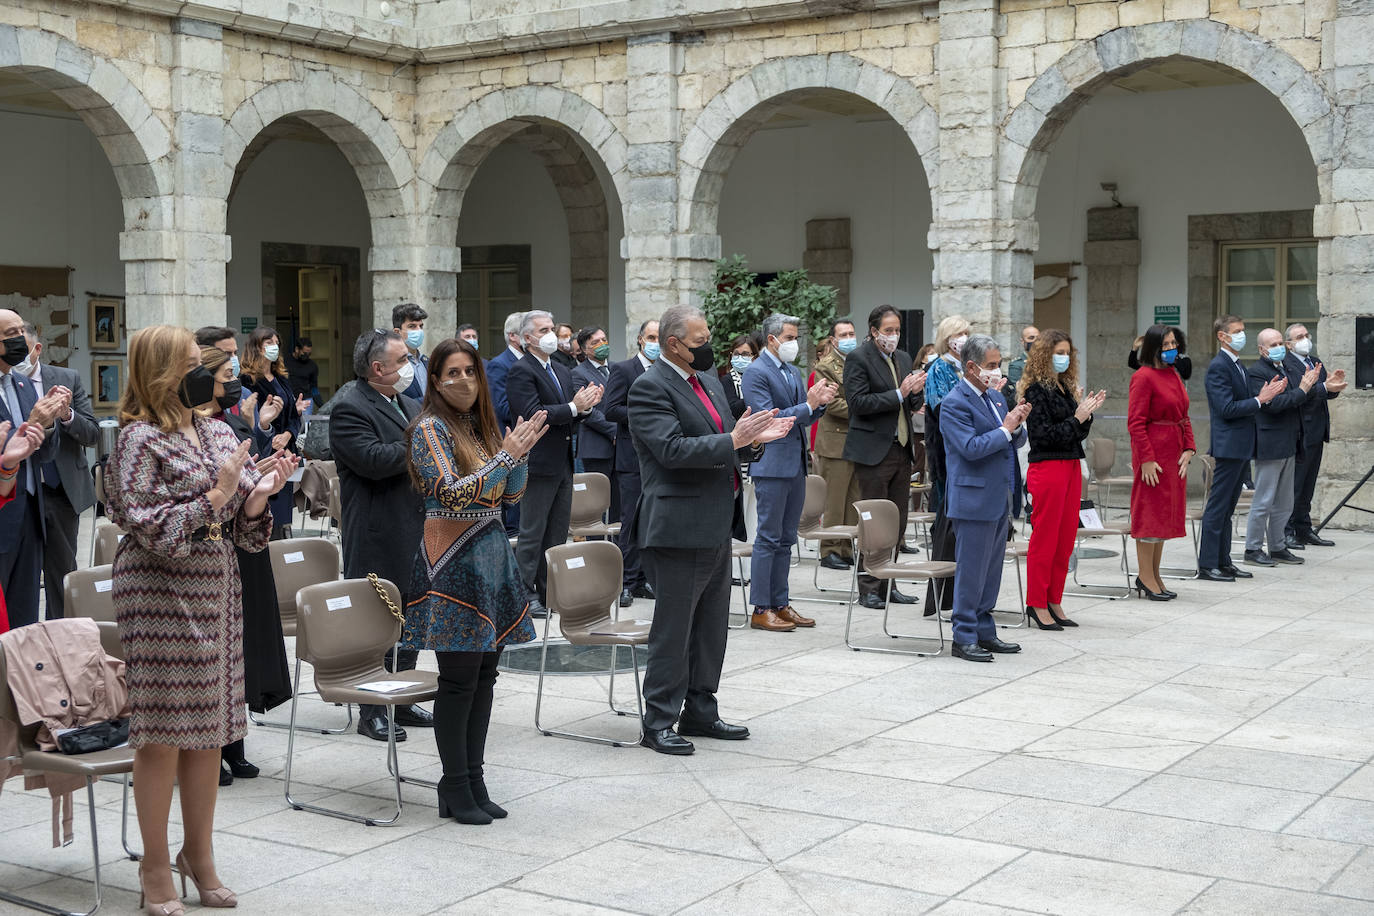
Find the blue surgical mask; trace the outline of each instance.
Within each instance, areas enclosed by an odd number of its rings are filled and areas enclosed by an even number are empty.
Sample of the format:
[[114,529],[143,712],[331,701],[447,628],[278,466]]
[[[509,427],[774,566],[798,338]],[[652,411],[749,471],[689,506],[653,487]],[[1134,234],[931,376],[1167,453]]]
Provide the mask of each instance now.
[[836,345],[838,350],[841,354],[847,355],[854,351],[859,343],[857,337],[838,340]]
[[407,346],[413,350],[418,351],[423,347],[426,332],[422,329],[411,329],[406,332],[406,338]]
[[652,361],[656,361],[660,355],[660,343],[653,341],[649,341],[644,344],[643,350],[645,357]]
[[731,357],[731,365],[736,371],[743,372],[751,365],[753,358],[749,356],[741,355],[736,355]]
[[230,359],[230,363],[233,375],[236,377],[240,374],[240,362],[237,355],[232,355]]
[[274,344],[272,345],[268,345],[262,350],[265,357],[269,362],[274,363],[277,361],[280,351],[278,345]]
[[1244,349],[1247,341],[1245,330],[1243,330],[1231,336],[1231,347],[1238,353]]
[[1176,360],[1178,353],[1178,348],[1164,349],[1160,352],[1160,356],[1163,362],[1167,365],[1172,365]]
[[471,339],[467,341],[474,349],[479,349],[479,343],[478,339]]
[[1285,345],[1279,344],[1268,349],[1267,354],[1269,359],[1276,363],[1282,362],[1287,352]]
[[1063,373],[1069,368],[1071,360],[1069,354],[1052,354],[1052,364],[1056,373]]

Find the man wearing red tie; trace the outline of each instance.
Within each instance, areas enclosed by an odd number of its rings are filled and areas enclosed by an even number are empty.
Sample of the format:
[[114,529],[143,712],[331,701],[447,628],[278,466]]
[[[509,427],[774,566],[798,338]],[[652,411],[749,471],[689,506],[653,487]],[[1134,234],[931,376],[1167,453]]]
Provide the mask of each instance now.
[[745,414],[734,422],[715,371],[710,332],[700,310],[676,305],[665,312],[659,323],[662,356],[632,384],[628,397],[628,420],[640,466],[642,487],[634,524],[644,563],[657,596],[644,683],[644,745],[660,753],[682,755],[695,751],[686,735],[736,741],[750,736],[747,728],[721,721],[715,697],[725,653],[730,585],[731,535],[744,539],[739,450],[751,448],[751,460],[758,460],[764,444],[786,436],[794,421],[777,415],[777,410]]

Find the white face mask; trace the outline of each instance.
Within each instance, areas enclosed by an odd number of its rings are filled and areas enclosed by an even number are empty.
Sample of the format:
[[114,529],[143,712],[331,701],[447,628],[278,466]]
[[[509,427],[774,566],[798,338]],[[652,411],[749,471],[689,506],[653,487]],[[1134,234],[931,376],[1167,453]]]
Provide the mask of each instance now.
[[876,338],[876,343],[878,347],[883,353],[888,354],[895,352],[901,335],[897,334],[885,335],[880,333]]
[[405,392],[414,381],[415,373],[415,366],[408,361],[399,368],[399,377],[392,387],[395,394],[399,395]]
[[558,348],[558,339],[556,335],[553,331],[549,331],[542,336],[537,343],[537,348],[542,352],[547,355],[554,353]]
[[1002,372],[1000,367],[992,369],[981,369],[979,375],[980,379],[985,386],[991,387],[993,383],[1002,378]]
[[778,358],[785,364],[791,363],[795,361],[799,353],[799,341],[794,339],[786,341],[780,341],[778,348]]
[[950,347],[953,353],[958,354],[962,352],[962,347],[968,338],[968,334],[963,334],[949,340]]
[[37,370],[38,362],[32,350],[31,350],[24,360],[14,368],[19,374],[30,378],[34,378]]
[[263,356],[270,362],[275,363],[279,355],[279,345],[274,344],[272,345],[268,345],[263,348]]
[[564,339],[560,338],[557,342],[557,348],[565,352],[570,352],[572,343],[571,338]]
[[1312,347],[1312,343],[1310,338],[1304,338],[1295,342],[1293,346],[1294,352],[1304,357],[1310,354]]

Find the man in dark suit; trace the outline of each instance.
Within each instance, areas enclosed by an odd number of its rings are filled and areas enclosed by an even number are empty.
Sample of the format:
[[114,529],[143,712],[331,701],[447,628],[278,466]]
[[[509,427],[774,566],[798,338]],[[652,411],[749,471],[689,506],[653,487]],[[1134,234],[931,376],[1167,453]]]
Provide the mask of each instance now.
[[546,550],[567,540],[571,512],[574,432],[581,421],[602,398],[602,385],[575,386],[569,369],[551,358],[558,346],[551,313],[536,309],[525,314],[521,329],[528,355],[511,366],[506,381],[508,412],[514,422],[534,416],[540,410],[546,411],[546,432],[528,454],[528,481],[524,492],[516,557],[526,585],[531,594],[531,616],[546,616]]
[[[1295,370],[1291,377],[1285,368],[1288,351],[1277,329],[1266,328],[1257,335],[1260,357],[1248,370],[1249,391],[1256,396],[1266,384],[1279,379],[1287,381],[1287,388],[1261,407],[1256,417],[1256,455],[1254,481],[1255,489],[1247,524],[1245,562],[1252,565],[1271,566],[1278,564],[1299,565],[1304,561],[1288,549],[1285,528],[1292,509],[1296,458],[1303,450],[1301,411],[1321,372],[1318,368]],[[1269,551],[1265,553],[1266,535]]]
[[[501,432],[513,427],[512,419],[507,414],[506,380],[510,367],[525,355],[520,334],[520,328],[524,318],[524,312],[516,312],[508,315],[504,323],[506,347],[486,363],[487,379],[491,400]],[[516,503],[503,506],[503,521],[507,537],[512,538],[519,536],[520,520],[520,504]]]
[[0,309],[0,414],[0,422],[9,422],[11,437],[26,420],[44,429],[45,440],[40,449],[24,460],[19,468],[11,501],[0,509],[0,591],[5,597],[10,626],[15,628],[37,622],[45,537],[43,466],[57,456],[56,423],[71,415],[71,391],[56,384],[40,397],[32,381],[18,369],[28,358],[29,346],[23,332],[24,321],[15,311]]
[[[602,408],[604,404],[593,408],[582,422],[577,439],[577,454],[585,471],[606,475],[610,484],[610,502],[608,523],[620,522],[620,509],[619,486],[615,470],[615,457],[617,425],[606,418]],[[597,385],[604,387],[608,384],[610,372],[608,361],[610,347],[604,329],[594,326],[582,328],[577,336],[578,346],[587,359],[571,371],[575,386]]]
[[407,360],[411,363],[414,373],[414,378],[411,384],[403,394],[421,403],[427,386],[427,369],[428,357],[424,350],[425,346],[425,322],[427,318],[427,312],[415,303],[403,303],[394,307],[392,311],[393,329],[404,337],[407,348]]
[[47,620],[64,617],[63,586],[65,575],[77,568],[77,539],[81,514],[96,503],[94,485],[87,463],[85,449],[96,445],[99,428],[79,374],[76,370],[41,364],[44,345],[33,325],[25,323],[24,332],[29,348],[28,363],[31,367],[28,373],[39,396],[52,387],[71,391],[71,400],[68,412],[55,418],[56,455],[41,466],[46,540],[44,546],[44,579]]
[[1329,441],[1330,423],[1328,401],[1337,397],[1347,386],[1344,369],[1338,369],[1330,375],[1312,350],[1312,341],[1306,326],[1292,323],[1286,330],[1287,355],[1285,359],[1285,369],[1290,378],[1316,368],[1319,372],[1318,379],[1301,408],[1303,450],[1297,456],[1294,478],[1294,503],[1285,529],[1289,549],[1305,549],[1305,545],[1334,546],[1334,542],[1320,536],[1314,529],[1311,517],[1311,505],[1320,468],[1325,443]]
[[[902,326],[899,313],[890,305],[880,305],[869,314],[867,339],[846,359],[843,379],[850,417],[842,458],[855,464],[854,472],[862,499],[888,499],[898,505],[901,531],[905,532],[910,504],[910,478],[914,456],[911,414],[922,406],[921,392],[925,383],[925,371],[913,370],[910,356],[896,347]],[[891,603],[914,603],[914,599],[888,587],[888,581],[861,574],[858,578],[861,605],[874,609],[885,607],[884,594]]]
[[[413,382],[405,339],[399,332],[374,330],[360,336],[353,350],[353,367],[360,382],[336,398],[330,415],[329,439],[339,478],[342,513],[343,571],[346,578],[364,578],[369,572],[394,582],[404,595],[409,587],[415,557],[423,535],[424,517],[423,500],[412,486],[407,467],[410,444],[407,427],[420,411],[420,404],[402,394]],[[388,740],[385,706],[361,705],[358,733],[380,741]],[[417,706],[399,706],[396,710],[396,724],[417,727],[433,726],[432,715]],[[391,670],[414,670],[418,653],[412,649],[398,652]],[[404,732],[398,727],[396,740],[404,740]]]
[[952,655],[969,661],[992,662],[994,653],[1018,653],[1021,646],[1000,640],[991,614],[1000,588],[1012,499],[1016,483],[1016,450],[1027,441],[1023,423],[1031,408],[1025,401],[1009,410],[1000,392],[991,387],[1001,378],[1001,351],[996,341],[985,334],[969,335],[959,354],[965,362],[963,379],[941,401],[940,410],[946,453],[946,512],[956,531],[954,605],[952,616]]
[[1213,329],[1220,349],[1208,366],[1205,382],[1210,414],[1210,450],[1215,462],[1212,486],[1204,513],[1199,540],[1199,579],[1228,582],[1240,578],[1253,578],[1252,574],[1235,566],[1230,555],[1232,518],[1240,494],[1245,472],[1256,451],[1256,417],[1262,405],[1270,401],[1287,387],[1286,377],[1276,377],[1252,396],[1247,374],[1238,357],[1246,342],[1244,322],[1237,316],[1227,315],[1216,319]]
[[633,383],[660,357],[659,321],[649,319],[641,324],[637,338],[637,353],[631,358],[611,365],[601,409],[606,418],[617,425],[615,467],[619,485],[622,527],[618,540],[623,558],[622,590],[619,603],[621,607],[630,606],[637,597],[654,598],[654,591],[646,577],[640,561],[639,547],[634,533],[641,488],[639,462],[628,420],[628,393]]
[[792,430],[793,418],[776,417],[776,411],[749,413],[734,421],[716,374],[708,327],[699,309],[677,305],[666,310],[659,324],[664,345],[661,358],[635,381],[629,393],[629,422],[643,477],[639,508],[634,523],[645,563],[658,591],[643,685],[645,746],[663,754],[690,755],[695,748],[685,735],[737,740],[749,737],[748,728],[721,721],[715,697],[726,647],[732,534],[743,537],[739,449],[751,446],[755,460],[763,444],[780,438]]

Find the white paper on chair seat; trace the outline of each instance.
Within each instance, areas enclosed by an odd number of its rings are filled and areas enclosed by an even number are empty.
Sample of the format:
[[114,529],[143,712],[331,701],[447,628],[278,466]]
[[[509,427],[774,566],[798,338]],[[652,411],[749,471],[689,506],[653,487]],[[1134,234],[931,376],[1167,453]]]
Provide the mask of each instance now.
[[864,511],[861,515],[862,520],[871,520],[872,517],[870,512]]
[[111,591],[112,587],[112,579],[95,581],[94,586],[97,593],[102,593]]
[[388,693],[400,691],[417,685],[411,682],[390,680],[381,680],[357,685],[356,689],[380,693]]
[[587,489],[587,485],[584,483],[573,483],[573,491],[584,491]]
[[327,599],[326,606],[328,610],[333,610],[347,608],[351,608],[351,598],[348,595]]
[[1097,529],[1102,527],[1102,523],[1096,508],[1080,509],[1080,527],[1085,528]]
[[286,564],[290,564],[299,563],[304,561],[304,555],[303,551],[296,551],[283,554],[283,562]]
[[288,482],[300,482],[303,478],[304,464],[300,464],[288,478]]
[[117,538],[117,543],[122,541],[126,535],[122,533],[116,536]]
[[567,569],[572,569],[583,568],[585,565],[585,559],[581,556],[569,558],[566,562]]

